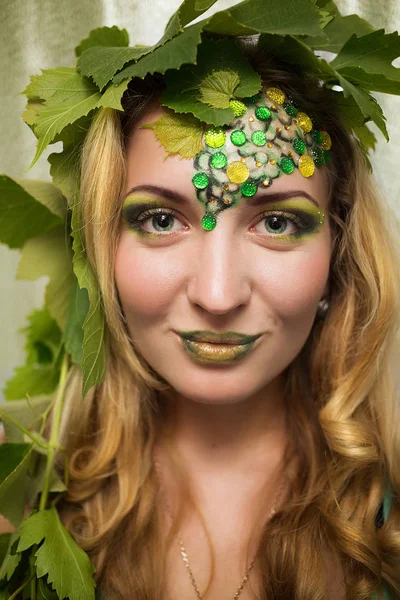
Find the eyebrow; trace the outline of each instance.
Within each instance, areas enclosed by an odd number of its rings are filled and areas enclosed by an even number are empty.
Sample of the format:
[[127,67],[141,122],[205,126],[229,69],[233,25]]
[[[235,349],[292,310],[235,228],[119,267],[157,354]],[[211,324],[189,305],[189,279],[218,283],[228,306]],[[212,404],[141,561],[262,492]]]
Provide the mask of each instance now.
[[[289,191],[275,192],[261,195],[257,197],[250,197],[246,199],[249,206],[257,206],[266,203],[288,199],[301,196],[307,198],[315,204],[319,209],[319,204],[314,197],[304,190],[287,190]],[[142,191],[146,191],[154,194],[179,204],[190,204],[189,199],[183,195],[177,192],[167,188],[159,186],[145,184],[131,188],[123,198],[123,200],[135,192]]]

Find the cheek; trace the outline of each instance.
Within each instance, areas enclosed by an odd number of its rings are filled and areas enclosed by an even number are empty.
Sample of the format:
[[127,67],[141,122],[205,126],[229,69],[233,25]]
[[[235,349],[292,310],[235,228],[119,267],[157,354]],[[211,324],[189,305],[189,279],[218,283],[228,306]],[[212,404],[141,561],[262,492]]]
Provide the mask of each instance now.
[[137,313],[143,317],[151,316],[156,312],[161,312],[167,309],[176,293],[177,284],[179,277],[177,277],[176,263],[170,260],[167,247],[162,253],[156,248],[152,249],[140,247],[132,237],[134,234],[124,231],[121,235],[116,255],[115,266],[115,280],[123,307],[126,314]]

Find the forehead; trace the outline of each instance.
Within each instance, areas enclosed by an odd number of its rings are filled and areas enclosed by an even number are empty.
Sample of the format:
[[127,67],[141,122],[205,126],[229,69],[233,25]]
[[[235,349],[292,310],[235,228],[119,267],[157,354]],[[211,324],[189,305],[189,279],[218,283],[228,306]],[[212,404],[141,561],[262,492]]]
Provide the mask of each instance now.
[[[192,180],[195,173],[194,159],[186,159],[177,154],[167,155],[166,149],[161,145],[152,129],[141,129],[141,125],[153,123],[165,113],[164,109],[159,106],[154,106],[137,122],[130,135],[127,145],[126,163],[127,169],[127,178],[124,192],[125,196],[134,187],[142,185],[151,185],[171,189],[187,197],[197,205],[200,205]],[[292,174],[283,174],[275,179],[269,187],[265,189],[260,188],[254,196],[254,200],[261,195],[265,196],[282,192],[303,191],[316,198],[321,208],[327,208],[329,199],[329,186],[327,169],[323,167],[316,170],[311,177],[306,178],[296,168]],[[252,204],[252,199],[243,196],[240,205]]]

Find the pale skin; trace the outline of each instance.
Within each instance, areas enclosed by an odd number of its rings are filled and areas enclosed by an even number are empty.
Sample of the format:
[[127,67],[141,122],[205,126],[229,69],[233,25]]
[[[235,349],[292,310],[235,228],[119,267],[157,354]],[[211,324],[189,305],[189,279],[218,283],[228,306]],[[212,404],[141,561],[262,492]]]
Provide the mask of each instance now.
[[[215,575],[206,597],[210,600],[228,600],[233,597],[247,569],[244,554],[261,490],[266,485],[270,499],[266,512],[272,507],[281,482],[280,464],[287,439],[285,407],[282,394],[283,372],[298,354],[306,341],[314,322],[319,301],[329,293],[328,281],[332,242],[328,219],[329,189],[324,169],[318,170],[307,179],[298,172],[278,177],[268,189],[258,191],[256,197],[288,192],[290,203],[315,212],[315,206],[305,195],[313,196],[326,218],[318,232],[287,243],[277,240],[260,217],[271,205],[248,206],[244,197],[241,206],[228,209],[219,214],[216,228],[208,232],[200,226],[204,208],[197,198],[192,182],[194,161],[175,155],[168,156],[151,129],[140,129],[140,125],[153,122],[162,115],[162,108],[156,107],[146,114],[132,132],[127,149],[127,177],[123,204],[156,200],[159,206],[175,210],[166,230],[158,226],[157,216],[149,216],[139,225],[147,232],[160,235],[146,237],[135,232],[122,221],[115,265],[115,279],[130,333],[136,347],[155,371],[171,385],[167,403],[169,415],[177,417],[174,442],[188,475],[188,482],[206,523],[215,551]],[[185,352],[174,330],[198,330],[233,331],[249,334],[262,333],[252,351],[240,360],[225,364],[200,364]],[[198,519],[194,515],[180,531],[198,587],[203,594],[210,576],[210,562],[207,541]],[[196,598],[177,545],[173,545],[167,571],[170,597]],[[165,497],[172,506],[178,495],[168,457],[161,444],[157,449],[162,473]],[[255,598],[247,584],[239,596],[243,600]],[[167,197],[153,187],[167,188],[172,193]],[[287,231],[293,233],[296,226],[286,222]],[[149,189],[130,191],[138,186],[154,186]],[[273,206],[285,211],[284,201]],[[257,546],[250,546],[249,561]],[[334,599],[341,598],[336,587]],[[184,197],[179,203],[173,195]],[[250,578],[258,579],[254,569]]]

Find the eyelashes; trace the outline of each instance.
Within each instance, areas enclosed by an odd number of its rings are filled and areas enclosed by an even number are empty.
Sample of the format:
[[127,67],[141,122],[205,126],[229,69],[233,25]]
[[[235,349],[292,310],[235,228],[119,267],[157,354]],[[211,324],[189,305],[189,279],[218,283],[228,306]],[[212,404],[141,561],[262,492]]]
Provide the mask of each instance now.
[[[307,234],[318,230],[321,224],[316,215],[292,208],[290,212],[278,210],[267,210],[259,215],[259,220],[251,227],[253,228],[260,224],[264,220],[268,228],[257,232],[268,238],[291,240],[300,238]],[[144,236],[159,237],[169,235],[177,232],[172,230],[167,226],[175,219],[180,221],[178,213],[174,210],[169,208],[157,206],[158,207],[144,209],[144,205],[131,204],[124,207],[122,212],[124,220],[129,229],[133,229],[137,233]],[[156,229],[153,232],[147,231],[143,228],[143,224],[148,220],[155,217],[159,218],[153,219],[152,226]],[[288,224],[294,231],[287,232]],[[156,227],[160,228],[157,232]]]

